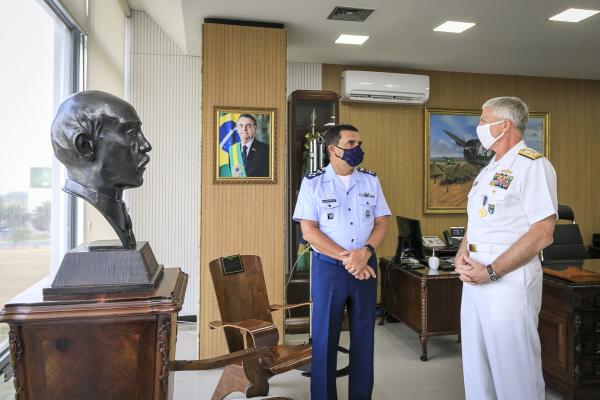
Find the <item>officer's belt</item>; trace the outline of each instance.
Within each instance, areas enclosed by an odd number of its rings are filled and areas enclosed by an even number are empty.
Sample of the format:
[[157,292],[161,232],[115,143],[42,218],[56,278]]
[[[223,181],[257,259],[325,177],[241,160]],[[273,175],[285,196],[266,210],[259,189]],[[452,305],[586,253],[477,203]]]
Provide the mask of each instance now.
[[[343,262],[342,261],[328,256],[323,254],[316,251],[313,251],[313,255],[317,258],[323,261],[334,264],[339,266],[343,266]],[[372,254],[370,258],[369,257],[369,261],[372,261],[373,258],[377,258],[375,254]]]
[[476,243],[468,243],[468,248],[469,252],[478,252],[497,253],[501,253],[507,250],[511,245],[503,244],[496,244]]
[[326,262],[341,266],[343,265],[343,262],[340,260],[333,258],[321,253],[314,251],[313,253],[315,257]]

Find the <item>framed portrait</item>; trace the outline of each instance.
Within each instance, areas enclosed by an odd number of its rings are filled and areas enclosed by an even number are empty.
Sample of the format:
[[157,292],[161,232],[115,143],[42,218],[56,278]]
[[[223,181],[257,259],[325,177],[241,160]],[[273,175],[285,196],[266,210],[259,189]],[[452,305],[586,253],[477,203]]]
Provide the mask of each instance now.
[[[485,150],[477,138],[476,129],[482,111],[475,110],[425,109],[425,156],[424,209],[426,214],[459,213],[466,213],[467,195],[477,175],[488,163],[494,155],[493,151]],[[549,157],[549,113],[537,112],[531,112],[524,136],[524,140],[527,146]]]
[[214,109],[215,149],[215,183],[276,183],[275,166],[275,151],[276,109],[270,109],[217,106]]

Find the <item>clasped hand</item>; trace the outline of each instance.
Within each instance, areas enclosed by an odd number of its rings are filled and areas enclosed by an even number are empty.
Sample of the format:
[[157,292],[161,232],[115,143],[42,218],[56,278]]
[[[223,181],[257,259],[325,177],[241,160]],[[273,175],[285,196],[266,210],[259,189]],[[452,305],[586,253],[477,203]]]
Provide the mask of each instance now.
[[472,259],[465,254],[462,254],[455,259],[455,270],[459,275],[460,280],[472,285],[476,285],[490,282],[489,275],[486,266]]
[[361,248],[352,250],[347,250],[341,253],[340,252],[345,269],[357,279],[362,280],[376,277],[375,271],[367,264],[371,254],[365,246]]

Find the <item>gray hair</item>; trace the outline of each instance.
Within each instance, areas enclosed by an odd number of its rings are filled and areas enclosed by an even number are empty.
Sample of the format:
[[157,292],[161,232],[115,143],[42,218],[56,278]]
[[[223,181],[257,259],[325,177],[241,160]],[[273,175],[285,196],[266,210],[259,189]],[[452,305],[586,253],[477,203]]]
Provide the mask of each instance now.
[[527,125],[529,113],[528,106],[520,99],[516,97],[498,97],[487,100],[482,106],[482,108],[489,107],[494,108],[492,113],[498,117],[507,119],[513,122],[514,126],[522,133],[524,133]]

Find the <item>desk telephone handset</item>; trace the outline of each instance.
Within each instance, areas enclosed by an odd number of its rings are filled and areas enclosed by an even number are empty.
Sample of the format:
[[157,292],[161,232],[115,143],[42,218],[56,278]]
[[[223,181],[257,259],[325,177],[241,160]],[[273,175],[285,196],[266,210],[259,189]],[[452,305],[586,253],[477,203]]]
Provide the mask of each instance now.
[[465,227],[450,227],[450,229],[443,232],[445,241],[449,246],[454,247],[458,247],[465,234]]

